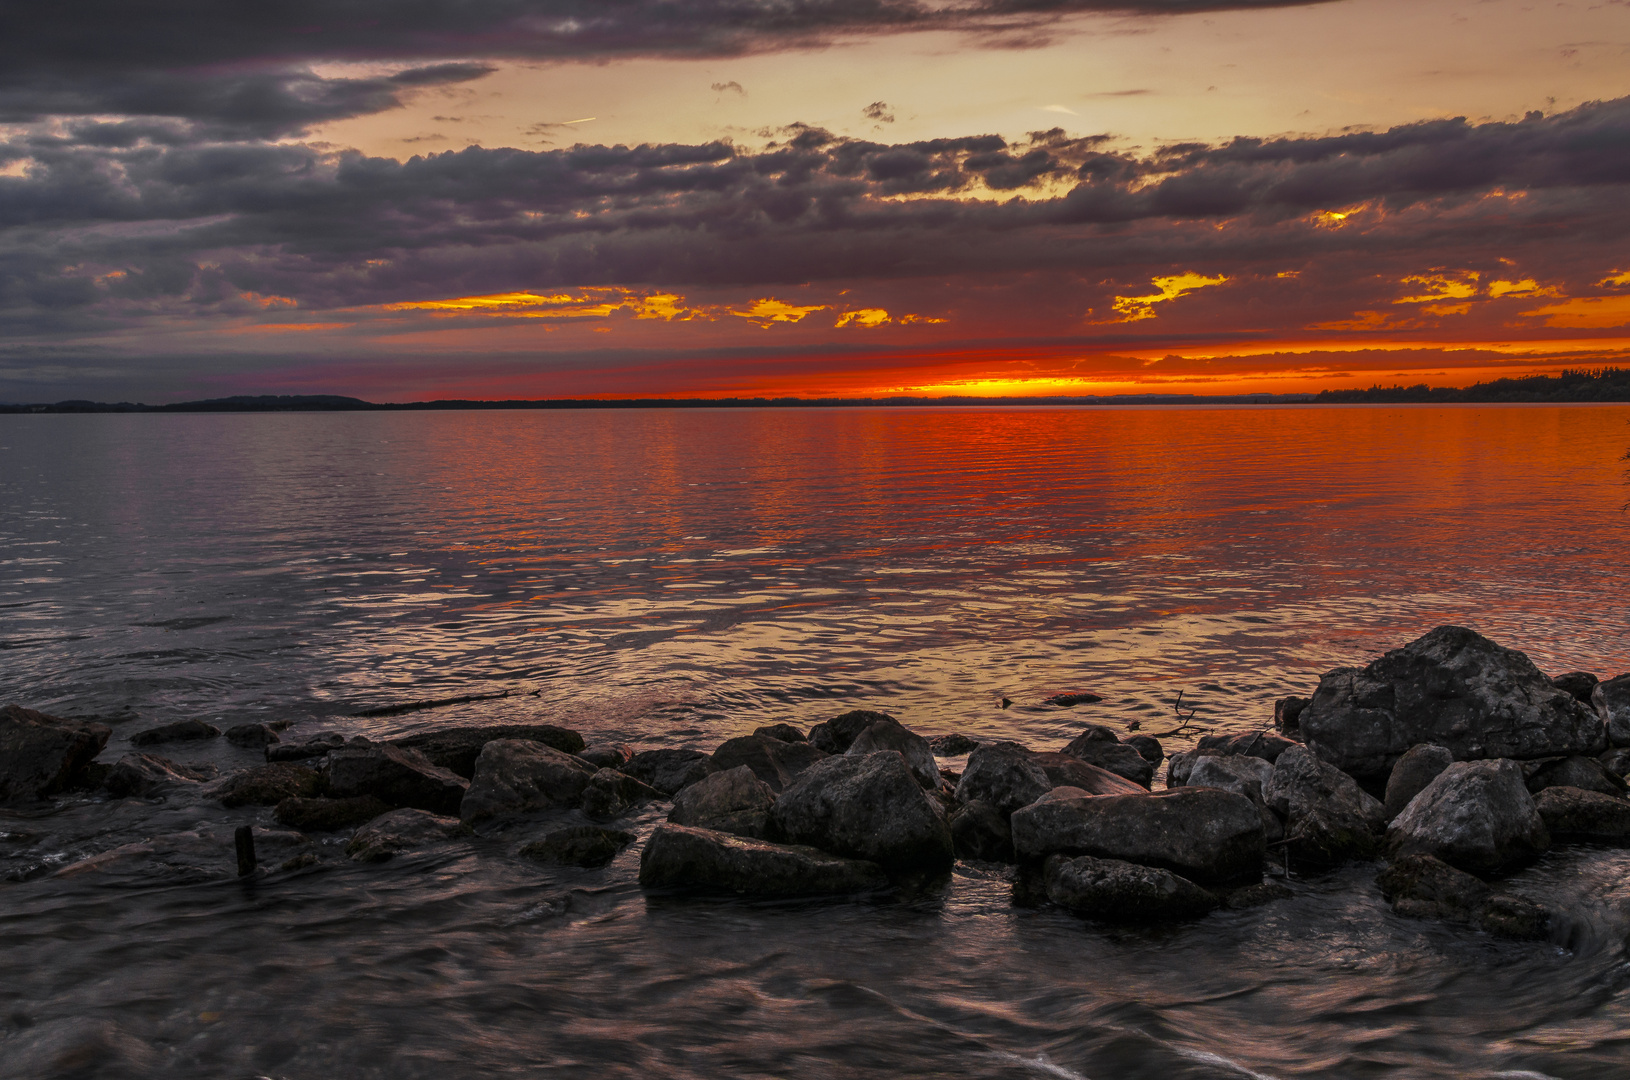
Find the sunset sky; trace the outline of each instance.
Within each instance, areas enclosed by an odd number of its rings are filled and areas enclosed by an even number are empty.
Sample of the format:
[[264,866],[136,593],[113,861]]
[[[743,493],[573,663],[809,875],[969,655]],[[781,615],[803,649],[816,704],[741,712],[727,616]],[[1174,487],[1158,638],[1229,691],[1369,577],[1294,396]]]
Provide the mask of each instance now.
[[1340,0],[1302,5],[1054,0],[302,0],[256,4],[91,2],[11,5],[0,16],[0,401],[168,401],[242,393],[343,393],[381,401],[463,397],[1231,393],[1423,382],[1454,386],[1508,374],[1626,363],[1630,348],[1630,5],[1624,0]]

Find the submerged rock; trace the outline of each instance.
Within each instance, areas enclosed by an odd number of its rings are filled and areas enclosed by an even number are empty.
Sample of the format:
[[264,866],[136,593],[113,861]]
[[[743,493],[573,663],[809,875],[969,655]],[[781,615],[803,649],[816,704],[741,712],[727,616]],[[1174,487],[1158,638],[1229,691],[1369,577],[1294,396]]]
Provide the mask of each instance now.
[[1384,817],[1389,822],[1396,818],[1419,793],[1453,762],[1452,752],[1445,747],[1424,743],[1411,748],[1393,766],[1387,782],[1383,804]]
[[1594,791],[1565,786],[1551,786],[1541,791],[1535,800],[1535,808],[1553,840],[1582,841],[1622,845],[1630,842],[1630,801]]
[[449,770],[435,765],[424,755],[416,751],[389,744],[362,748],[343,748],[330,752],[328,759],[328,794],[339,798],[372,795],[393,806],[419,809],[438,814],[456,814],[468,786],[466,781]]
[[225,807],[234,808],[249,805],[273,806],[289,798],[312,798],[322,793],[323,783],[320,773],[305,766],[293,763],[279,762],[247,769],[228,778],[214,791]]
[[885,713],[868,710],[854,710],[813,726],[807,735],[810,744],[828,754],[845,754],[859,734],[873,723],[883,721],[898,723],[893,717]]
[[465,778],[473,777],[476,761],[485,745],[495,740],[520,740],[538,743],[568,755],[581,753],[586,747],[582,735],[573,730],[548,724],[505,724],[473,727],[440,728],[392,740],[393,745],[421,752],[434,764]]
[[749,767],[743,765],[727,771],[714,774],[676,794],[668,819],[671,823],[769,840],[769,812],[777,796],[774,790],[757,778]]
[[838,856],[809,846],[771,843],[703,829],[667,824],[656,828],[641,855],[639,882],[644,888],[675,888],[730,892],[742,895],[771,898],[867,892],[886,888],[890,882],[879,866],[868,861]]
[[1430,854],[1458,868],[1475,873],[1494,873],[1528,861],[1551,846],[1548,832],[1524,783],[1521,767],[1509,758],[1490,761],[1457,762],[1446,769],[1413,800],[1387,830],[1387,843],[1397,855]]
[[[1151,783],[1156,766],[1145,758],[1137,749],[1114,740],[1114,734],[1106,729],[1100,731],[1089,728],[1062,749],[1062,753],[1127,779],[1146,789]],[[1102,737],[1107,732],[1109,739]]]
[[1008,817],[989,804],[977,799],[967,802],[950,814],[949,823],[955,855],[959,858],[1006,862],[1015,860]]
[[437,815],[423,809],[408,808],[391,811],[360,827],[346,847],[347,855],[354,861],[369,863],[386,861],[398,854],[421,849],[469,832],[457,818]]
[[68,787],[106,745],[112,730],[104,725],[65,719],[10,704],[0,709],[0,805],[36,801],[58,793]]
[[1520,898],[1499,894],[1479,879],[1427,854],[1414,854],[1402,857],[1382,870],[1376,879],[1383,895],[1398,915],[1414,918],[1431,918],[1475,925],[1496,935],[1519,939],[1533,939],[1545,936],[1550,914],[1541,906]]
[[1385,823],[1383,804],[1363,791],[1350,776],[1317,758],[1308,748],[1298,745],[1281,753],[1263,790],[1263,802],[1284,820],[1289,857],[1305,865],[1332,866],[1351,858],[1370,858],[1379,850],[1379,835]]
[[188,719],[138,732],[129,737],[129,743],[134,746],[145,746],[174,741],[187,741],[212,739],[221,735],[220,729],[203,721],[195,719]]
[[539,839],[523,845],[517,854],[543,864],[594,868],[604,866],[610,863],[618,853],[636,839],[633,833],[594,826],[573,826],[551,831]]
[[1219,905],[1217,897],[1195,883],[1167,870],[1116,859],[1054,855],[1047,860],[1044,870],[1046,897],[1074,913],[1105,921],[1118,922],[1168,921],[1202,916]]
[[811,845],[843,856],[871,861],[891,872],[944,869],[955,860],[949,827],[938,804],[922,789],[899,752],[881,751],[863,756],[834,756],[814,764],[778,797],[771,810],[771,820],[783,836],[792,843]]
[[114,797],[148,796],[160,793],[167,788],[196,784],[217,777],[219,770],[214,765],[186,766],[156,755],[135,752],[126,754],[109,769],[102,782],[103,787]]
[[578,806],[596,770],[583,760],[537,741],[500,739],[487,742],[477,759],[473,777],[459,807],[459,815],[466,823],[502,815]]
[[1630,674],[1624,674],[1600,683],[1593,690],[1590,703],[1605,725],[1609,747],[1630,747]]
[[983,802],[1005,816],[1039,798],[1054,786],[1033,753],[1021,745],[1013,742],[999,742],[982,746],[972,752],[955,788],[955,797],[960,803]]
[[808,743],[790,743],[760,735],[751,735],[727,740],[716,749],[711,757],[711,771],[725,771],[745,764],[757,777],[778,792],[783,790],[806,770],[828,755]]
[[295,797],[287,798],[276,804],[273,811],[274,819],[287,827],[305,832],[327,832],[354,828],[390,812],[392,807],[372,795],[341,798],[313,798]]
[[714,771],[710,755],[700,751],[684,749],[656,749],[637,753],[620,769],[627,775],[633,776],[665,795],[670,796],[699,781]]
[[1546,677],[1523,653],[1501,647],[1465,627],[1443,626],[1361,668],[1340,668],[1326,674],[1298,721],[1308,746],[1322,759],[1357,777],[1383,776],[1410,747],[1424,742],[1448,747],[1457,761],[1597,753],[1606,745],[1603,720]]
[[300,743],[282,743],[267,746],[265,751],[266,761],[271,762],[298,761],[323,756],[346,745],[345,737],[337,732],[322,732]]
[[849,755],[860,756],[884,750],[892,750],[900,753],[920,785],[930,791],[939,789],[941,779],[932,749],[926,740],[893,720],[873,722],[857,736],[845,753]]
[[225,730],[225,738],[232,745],[258,749],[280,742],[280,735],[270,726],[263,723],[247,723],[236,725]]

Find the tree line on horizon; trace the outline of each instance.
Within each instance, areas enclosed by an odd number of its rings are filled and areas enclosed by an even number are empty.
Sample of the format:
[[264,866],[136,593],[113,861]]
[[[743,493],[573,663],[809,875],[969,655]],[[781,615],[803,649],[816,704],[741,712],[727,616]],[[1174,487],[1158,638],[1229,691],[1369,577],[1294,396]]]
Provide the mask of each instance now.
[[1614,366],[1591,369],[1565,369],[1556,376],[1541,375],[1518,378],[1503,378],[1466,387],[1432,387],[1427,384],[1383,386],[1375,385],[1365,389],[1323,390],[1312,401],[1323,404],[1458,403],[1538,403],[1617,402],[1630,401],[1630,370]]

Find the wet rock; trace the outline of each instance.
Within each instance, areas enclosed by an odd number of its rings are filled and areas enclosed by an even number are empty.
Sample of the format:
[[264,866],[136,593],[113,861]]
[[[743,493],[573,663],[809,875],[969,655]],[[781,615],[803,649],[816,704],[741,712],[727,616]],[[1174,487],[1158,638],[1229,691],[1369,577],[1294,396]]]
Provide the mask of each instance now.
[[[866,892],[886,888],[889,880],[877,864],[867,861],[839,856],[808,846],[771,843],[698,828],[667,824],[656,828],[641,855],[639,882],[644,888],[675,888],[727,892],[756,897],[791,897]],[[899,770],[910,780],[902,761]]]
[[438,815],[422,809],[406,808],[386,813],[359,828],[346,847],[346,853],[354,861],[369,863],[386,861],[396,855],[425,848],[468,832],[457,818]]
[[247,723],[228,728],[225,732],[225,737],[230,744],[242,747],[259,749],[280,742],[280,736],[269,725],[262,723]]
[[1146,789],[1122,776],[1063,753],[1035,753],[1031,758],[1046,774],[1050,788],[1071,786],[1095,795],[1128,794],[1140,794]]
[[637,752],[620,770],[640,780],[665,795],[671,796],[715,771],[710,756],[702,751],[683,749],[659,749]]
[[595,769],[578,758],[537,741],[500,739],[487,742],[476,761],[473,777],[460,805],[459,816],[467,823],[497,816],[579,805]]
[[1362,790],[1351,777],[1319,759],[1307,748],[1299,745],[1282,753],[1274,764],[1268,783],[1263,788],[1263,802],[1285,821],[1286,841],[1290,857],[1305,866],[1331,866],[1351,858],[1370,858],[1377,852],[1380,832],[1385,823],[1382,803]]
[[606,744],[587,747],[575,755],[597,769],[607,768],[620,770],[633,756],[633,750],[624,744]]
[[1104,739],[1098,730],[1090,729],[1078,736],[1063,748],[1061,752],[1125,778],[1146,789],[1152,781],[1155,766],[1133,747]]
[[315,798],[293,797],[285,799],[275,805],[273,812],[274,819],[287,827],[305,832],[329,832],[355,828],[391,811],[392,807],[376,797],[366,795],[341,798]]
[[810,744],[828,754],[845,754],[859,734],[873,723],[880,721],[898,722],[889,714],[868,710],[855,710],[818,724],[811,728],[807,738]]
[[955,855],[959,858],[1006,862],[1014,862],[1011,830],[1006,816],[989,804],[979,800],[974,800],[961,805],[950,815],[949,823]]
[[1148,761],[1157,768],[1165,758],[1163,746],[1154,736],[1140,734],[1131,736],[1122,741],[1133,748]]
[[424,810],[436,814],[456,814],[468,786],[466,781],[445,768],[434,765],[427,757],[417,751],[388,744],[363,748],[346,747],[330,752],[328,759],[328,795],[339,798],[372,795],[392,806]]
[[144,746],[176,741],[188,741],[212,739],[220,736],[220,729],[208,723],[194,719],[188,719],[138,732],[130,736],[129,741],[132,746]]
[[1452,752],[1445,747],[1423,743],[1410,748],[1394,765],[1388,778],[1383,805],[1384,818],[1389,822],[1396,818],[1414,797],[1453,762]]
[[345,737],[338,732],[323,732],[299,743],[284,743],[266,746],[265,756],[268,762],[280,762],[299,761],[324,756],[330,752],[345,746]]
[[1063,707],[1072,707],[1079,704],[1088,704],[1100,702],[1104,700],[1101,696],[1089,692],[1079,691],[1056,694],[1045,698],[1043,703]]
[[1221,895],[1221,906],[1229,910],[1243,910],[1294,897],[1293,891],[1284,885],[1274,881],[1264,881],[1229,890]]
[[953,733],[933,737],[928,740],[936,756],[953,757],[969,754],[981,746],[979,741],[963,734]]
[[61,718],[11,704],[0,709],[0,805],[37,801],[58,793],[73,784],[77,776],[106,745],[112,730],[104,725]]
[[1591,700],[1592,707],[1606,726],[1609,747],[1630,747],[1630,674],[1624,674],[1598,684],[1593,690]]
[[234,808],[249,805],[273,806],[289,798],[312,798],[322,793],[323,783],[321,775],[313,769],[295,763],[279,762],[247,769],[228,778],[214,791],[225,807]]
[[1022,860],[1039,860],[1053,854],[1090,855],[1160,867],[1204,884],[1250,879],[1259,876],[1265,849],[1263,825],[1257,806],[1245,796],[1212,788],[1187,787],[1173,791],[1114,796],[1067,796],[1064,788],[1013,813],[1011,823],[1015,855]]
[[1535,800],[1536,810],[1553,840],[1584,841],[1621,845],[1630,842],[1630,801],[1596,791],[1564,786],[1552,786],[1541,790]]
[[982,746],[972,752],[955,789],[956,801],[967,803],[978,800],[992,807],[1005,816],[1039,798],[1054,786],[1043,768],[1027,748],[1012,742],[999,742]]
[[219,770],[214,766],[186,766],[156,755],[135,752],[126,754],[112,766],[104,778],[102,786],[114,797],[146,797],[158,794],[169,788],[194,784],[216,778]]
[[1414,918],[1430,918],[1473,925],[1499,936],[1521,939],[1533,939],[1545,936],[1550,916],[1542,906],[1520,898],[1499,894],[1479,879],[1461,871],[1430,855],[1416,854],[1402,857],[1388,866],[1378,875],[1377,882],[1384,897],[1399,915]]
[[779,795],[770,812],[775,827],[793,844],[808,844],[836,854],[877,863],[889,872],[943,869],[955,861],[950,831],[940,806],[924,792],[899,752],[881,751],[863,756],[838,755],[815,763]]
[[1509,895],[1495,894],[1477,915],[1477,926],[1496,936],[1520,940],[1539,940],[1547,938],[1550,924],[1550,912],[1541,905],[1526,899]]
[[1269,731],[1246,731],[1248,732],[1221,733],[1203,736],[1196,745],[1195,752],[1202,755],[1223,756],[1248,756],[1262,759],[1272,763],[1286,750],[1303,745],[1297,741]]
[[1523,653],[1501,647],[1465,627],[1443,626],[1361,668],[1341,668],[1327,673],[1298,721],[1308,746],[1322,759],[1356,777],[1382,777],[1411,746],[1429,742],[1449,748],[1457,761],[1597,753],[1606,746],[1603,719],[1552,683]]
[[1572,695],[1575,699],[1591,705],[1593,692],[1600,681],[1595,674],[1586,672],[1572,672],[1552,677],[1553,685]]
[[929,790],[937,790],[941,781],[932,749],[927,740],[894,721],[875,721],[858,735],[845,753],[851,755],[860,756],[884,750],[892,750],[900,753],[920,785]]
[[1218,898],[1192,881],[1164,869],[1121,860],[1094,857],[1054,855],[1047,860],[1044,869],[1046,895],[1051,901],[1075,913],[1102,921],[1119,922],[1168,921],[1200,917],[1218,906]]
[[1596,758],[1572,756],[1543,764],[1527,777],[1526,785],[1531,793],[1537,794],[1550,787],[1563,786],[1598,792],[1616,798],[1625,798],[1629,788],[1624,778],[1611,772]]
[[1195,761],[1199,755],[1194,750],[1172,754],[1168,762],[1167,783],[1168,790],[1185,786]]
[[753,734],[769,737],[785,742],[804,742],[808,741],[804,732],[791,724],[783,723],[763,726],[756,728]]
[[474,727],[445,728],[418,733],[391,741],[394,745],[421,752],[434,764],[465,778],[473,777],[476,761],[485,745],[495,740],[518,740],[536,742],[567,755],[579,754],[586,748],[582,735],[573,730],[548,724],[505,724]]
[[728,740],[715,750],[711,759],[712,771],[724,771],[746,764],[756,776],[778,792],[784,790],[797,776],[828,755],[809,743],[789,743],[764,736],[752,735]]
[[601,768],[593,774],[582,794],[581,805],[584,814],[592,820],[600,822],[610,821],[620,816],[633,806],[648,799],[661,797],[658,792],[634,778],[610,768]]
[[1312,699],[1296,696],[1287,696],[1276,701],[1274,712],[1274,727],[1280,734],[1292,739],[1301,739],[1300,722],[1300,715]]
[[280,863],[276,869],[280,872],[291,872],[318,865],[323,861],[315,852],[307,851],[298,854]]
[[609,864],[621,850],[634,841],[635,837],[633,833],[594,826],[575,826],[554,830],[536,840],[523,845],[517,854],[543,864],[595,868]]
[[73,1017],[46,1021],[28,1028],[0,1044],[0,1057],[4,1057],[5,1075],[11,1080],[112,1080],[116,1078],[158,1075],[162,1072],[158,1052],[111,1021],[86,1017]]
[[1523,780],[1521,767],[1509,758],[1489,761],[1455,762],[1431,782],[1391,824],[1386,841],[1396,855],[1429,854],[1463,870],[1475,873],[1493,873],[1528,861],[1549,847],[1550,837]]
[[1119,734],[1113,729],[1105,725],[1095,724],[1086,724],[1078,735],[1071,741],[1089,742],[1120,743]]
[[1609,772],[1616,776],[1623,778],[1630,773],[1630,747],[1611,748],[1601,754],[1597,758]]
[[749,834],[763,839],[769,811],[775,800],[775,791],[755,776],[745,764],[724,772],[715,773],[688,787],[675,796],[668,820],[675,824],[740,834],[744,826]]

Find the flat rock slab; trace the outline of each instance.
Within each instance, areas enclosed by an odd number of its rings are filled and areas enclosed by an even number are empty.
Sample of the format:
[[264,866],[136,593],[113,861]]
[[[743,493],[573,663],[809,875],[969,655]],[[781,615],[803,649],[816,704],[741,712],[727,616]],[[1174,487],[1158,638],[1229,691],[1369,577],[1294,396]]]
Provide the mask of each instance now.
[[1387,831],[1387,843],[1396,855],[1429,854],[1470,873],[1493,873],[1528,862],[1551,845],[1548,831],[1525,784],[1521,767],[1509,758],[1490,761],[1457,762],[1445,769],[1397,817]]
[[1180,788],[1172,791],[1119,796],[1082,796],[1045,798],[1012,814],[1011,822],[1015,854],[1022,861],[1039,861],[1053,854],[1090,855],[1164,868],[1198,883],[1218,883],[1249,879],[1259,875],[1265,854],[1264,826],[1258,808],[1248,797],[1212,788]]
[[436,765],[418,751],[391,745],[379,745],[363,748],[341,748],[328,755],[328,793],[335,797],[373,796],[392,806],[418,809],[437,814],[456,814],[469,783],[448,769]]
[[860,893],[885,889],[890,882],[880,867],[868,861],[840,857],[812,847],[770,843],[707,830],[669,824],[657,827],[642,852],[639,881],[646,888],[674,888],[728,892],[746,896],[773,898]]
[[112,729],[100,724],[69,720],[10,704],[0,709],[0,805],[38,801],[65,790],[106,745]]
[[586,748],[582,735],[574,730],[547,724],[507,724],[472,727],[444,728],[415,734],[392,740],[392,744],[421,752],[433,763],[467,779],[473,777],[475,763],[483,747],[489,742],[501,739],[537,742],[566,754],[578,754]]
[[1056,855],[1048,859],[1044,871],[1046,896],[1053,902],[1077,914],[1110,922],[1163,922],[1199,917],[1218,907],[1219,898],[1197,884],[1167,870],[1114,859]]
[[778,797],[771,811],[771,820],[782,836],[792,843],[811,845],[843,856],[873,862],[892,872],[940,870],[954,863],[953,839],[942,810],[919,785],[901,754],[893,751],[881,751],[862,756],[838,755],[815,763]]
[[635,838],[633,833],[594,826],[575,826],[552,831],[537,840],[524,844],[517,853],[522,856],[542,864],[593,868],[601,867],[610,863],[620,851],[632,843]]
[[410,808],[394,810],[370,821],[357,830],[345,851],[352,860],[365,863],[386,861],[399,854],[425,848],[469,832],[458,819],[434,814],[421,809]]

